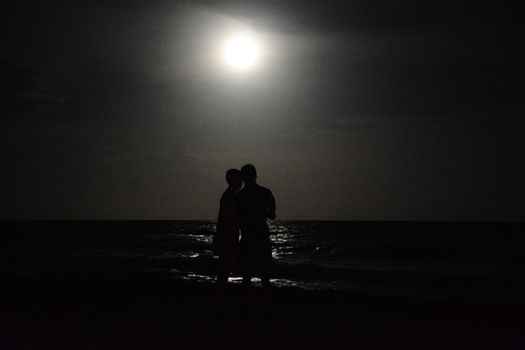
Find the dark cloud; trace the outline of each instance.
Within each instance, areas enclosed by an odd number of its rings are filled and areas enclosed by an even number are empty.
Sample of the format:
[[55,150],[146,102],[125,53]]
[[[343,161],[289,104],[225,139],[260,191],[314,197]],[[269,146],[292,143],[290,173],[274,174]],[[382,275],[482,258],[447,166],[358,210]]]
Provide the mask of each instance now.
[[37,113],[45,108],[62,103],[67,99],[64,95],[54,92],[45,80],[34,70],[23,68],[7,62],[0,62],[0,69],[2,72],[1,92],[3,103],[5,109],[2,115],[2,120],[12,120]]
[[290,30],[325,31],[355,31],[359,32],[392,31],[412,31],[439,26],[454,26],[458,24],[466,24],[480,26],[489,23],[498,23],[506,27],[518,28],[519,16],[516,12],[516,2],[508,1],[497,2],[491,1],[452,1],[410,0],[392,1],[376,0],[338,1],[265,1],[266,2],[234,0],[230,1],[209,1],[205,2],[216,9],[245,18],[249,18],[270,21],[281,29]]

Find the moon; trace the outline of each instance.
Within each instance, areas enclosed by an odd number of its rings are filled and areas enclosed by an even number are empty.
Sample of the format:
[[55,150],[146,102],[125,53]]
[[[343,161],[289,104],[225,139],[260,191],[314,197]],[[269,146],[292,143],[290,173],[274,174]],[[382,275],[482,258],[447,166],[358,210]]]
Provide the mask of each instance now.
[[239,72],[246,72],[255,68],[259,62],[261,52],[260,45],[255,36],[247,33],[239,33],[233,35],[226,40],[223,47],[222,54],[224,61],[230,69]]

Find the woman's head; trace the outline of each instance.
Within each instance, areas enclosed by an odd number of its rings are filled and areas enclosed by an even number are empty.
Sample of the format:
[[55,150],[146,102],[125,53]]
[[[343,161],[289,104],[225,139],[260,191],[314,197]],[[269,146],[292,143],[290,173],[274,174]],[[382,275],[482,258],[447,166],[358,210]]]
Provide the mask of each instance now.
[[228,169],[226,173],[226,180],[229,186],[235,189],[239,189],[242,185],[241,172],[237,169]]

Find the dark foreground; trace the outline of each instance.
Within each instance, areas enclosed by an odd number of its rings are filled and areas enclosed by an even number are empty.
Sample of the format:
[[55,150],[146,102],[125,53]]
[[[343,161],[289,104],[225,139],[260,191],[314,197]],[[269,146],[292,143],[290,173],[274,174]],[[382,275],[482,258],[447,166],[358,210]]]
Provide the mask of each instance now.
[[292,288],[274,288],[270,303],[266,302],[259,288],[253,288],[247,292],[238,285],[230,286],[223,304],[216,302],[213,286],[209,284],[172,280],[165,277],[148,274],[141,276],[121,276],[117,279],[114,275],[73,277],[63,275],[23,277],[2,275],[0,349],[188,349],[195,348],[218,349],[340,348],[363,349],[373,348],[402,349],[522,349],[525,345],[524,318],[525,305],[508,301],[480,302],[453,300],[409,300],[363,296],[340,292],[315,292]]

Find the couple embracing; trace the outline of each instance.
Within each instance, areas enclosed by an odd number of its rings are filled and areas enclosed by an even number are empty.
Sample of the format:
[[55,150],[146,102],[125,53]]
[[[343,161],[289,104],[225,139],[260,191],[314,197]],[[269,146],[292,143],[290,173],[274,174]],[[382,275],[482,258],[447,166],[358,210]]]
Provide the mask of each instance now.
[[219,273],[217,284],[221,289],[226,285],[229,275],[237,266],[242,274],[244,285],[249,285],[253,276],[260,276],[263,287],[269,289],[270,285],[269,277],[272,255],[267,219],[275,220],[275,213],[276,209],[275,200],[270,190],[257,184],[257,173],[254,165],[248,164],[242,167],[240,171],[236,169],[227,170],[226,177],[228,187],[221,197],[219,213],[217,223],[217,228],[213,241],[214,254],[219,256]]

